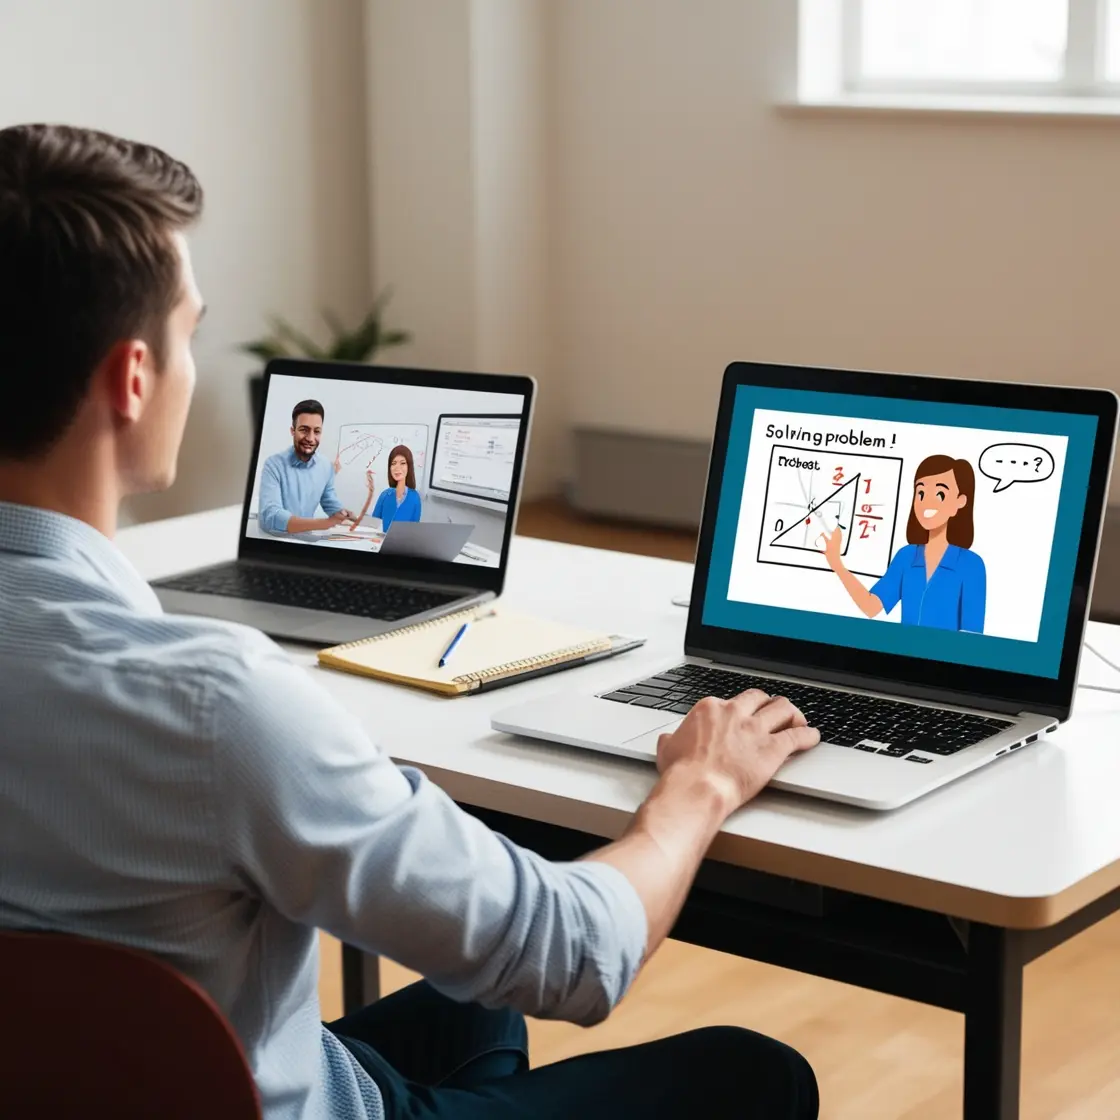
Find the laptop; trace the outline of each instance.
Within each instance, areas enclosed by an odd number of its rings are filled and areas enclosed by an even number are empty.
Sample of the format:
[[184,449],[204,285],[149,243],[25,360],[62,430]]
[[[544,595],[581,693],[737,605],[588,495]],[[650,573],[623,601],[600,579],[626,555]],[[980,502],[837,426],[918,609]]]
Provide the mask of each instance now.
[[236,560],[156,581],[152,587],[167,611],[205,615],[250,625],[279,638],[330,646],[441,616],[495,598],[503,589],[528,439],[535,384],[532,378],[396,368],[358,364],[281,359],[270,362],[265,372],[262,408],[248,477]]
[[406,522],[393,521],[383,540],[379,551],[382,556],[422,557],[433,560],[452,561],[459,556],[474,530],[474,524]]
[[642,679],[623,680],[597,696],[569,694],[532,701],[497,714],[491,723],[500,731],[652,761],[660,734],[673,731],[699,697],[729,698],[750,687],[789,697],[821,732],[822,745],[787,762],[771,783],[776,788],[879,810],[895,808],[1037,741],[1070,716],[1116,436],[1117,398],[1109,391],[736,363],[724,374],[682,656]]

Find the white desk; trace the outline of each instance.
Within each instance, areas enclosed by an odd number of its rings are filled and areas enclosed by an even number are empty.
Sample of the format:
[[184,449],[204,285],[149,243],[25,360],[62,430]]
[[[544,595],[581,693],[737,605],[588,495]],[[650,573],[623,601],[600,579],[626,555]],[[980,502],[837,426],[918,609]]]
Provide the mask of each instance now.
[[[709,854],[721,863],[862,896],[860,905],[833,923],[730,898],[686,910],[675,936],[966,1012],[966,1117],[1003,1120],[1018,1115],[1019,1033],[1022,965],[1120,906],[1120,696],[1081,691],[1074,718],[1045,743],[1019,753],[895,813],[879,814],[769,791],[730,819]],[[421,767],[459,802],[536,826],[543,843],[567,829],[604,838],[617,836],[654,782],[652,768],[638,762],[507,738],[488,729],[491,712],[537,692],[596,690],[668,663],[681,652],[686,612],[669,601],[689,586],[690,569],[684,564],[519,538],[514,542],[505,601],[517,610],[648,636],[646,648],[617,659],[476,697],[449,700],[315,667],[314,650],[290,645],[291,655],[364,722],[395,759]],[[234,557],[239,511],[233,507],[124,530],[119,543],[148,579]],[[1120,628],[1091,625],[1091,641],[1120,660]],[[1110,684],[1113,673],[1086,653],[1085,678]],[[953,928],[926,912],[968,921]]]

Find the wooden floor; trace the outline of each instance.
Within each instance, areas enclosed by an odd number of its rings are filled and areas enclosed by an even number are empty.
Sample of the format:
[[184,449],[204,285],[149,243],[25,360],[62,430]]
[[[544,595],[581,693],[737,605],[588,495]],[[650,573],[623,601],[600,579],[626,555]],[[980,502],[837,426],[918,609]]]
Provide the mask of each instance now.
[[[952,1120],[960,1115],[963,1021],[958,1015],[670,941],[651,961],[609,1021],[589,1031],[561,1023],[530,1023],[533,1062],[539,1065],[594,1050],[634,1044],[703,1025],[726,1023],[741,1025],[781,1038],[803,1052],[816,1069],[821,1088],[823,1120]],[[1119,914],[1027,967],[1025,992],[1023,1120],[1120,1120],[1120,918]],[[631,552],[691,560],[694,546],[691,534],[606,524],[575,517],[556,501],[526,505],[519,520],[520,533]],[[336,1015],[341,1006],[338,943],[323,936],[321,994],[324,1018]],[[387,961],[382,968],[384,990],[391,991],[415,977]]]

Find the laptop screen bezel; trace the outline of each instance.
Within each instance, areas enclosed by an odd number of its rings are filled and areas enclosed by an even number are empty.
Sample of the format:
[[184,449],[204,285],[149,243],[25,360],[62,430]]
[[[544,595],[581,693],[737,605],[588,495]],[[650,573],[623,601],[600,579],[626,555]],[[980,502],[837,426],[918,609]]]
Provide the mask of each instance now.
[[[339,362],[323,362],[284,358],[271,360],[264,370],[262,401],[242,511],[238,552],[239,560],[259,561],[303,568],[312,567],[373,578],[414,580],[475,591],[500,594],[503,589],[511,539],[515,530],[525,458],[528,446],[536,381],[528,376],[439,371]],[[497,567],[406,557],[370,555],[345,549],[319,548],[293,541],[262,539],[247,536],[250,508],[258,473],[271,380],[275,376],[355,381],[377,384],[521,396],[523,403],[504,535]]]
[[[738,362],[728,365],[723,380],[704,503],[684,647],[688,655],[886,693],[1012,713],[1028,711],[1067,719],[1072,703],[1111,468],[1117,420],[1117,398],[1111,391],[897,374]],[[848,647],[713,626],[703,623],[712,548],[737,388],[743,385],[968,405],[984,405],[1095,416],[1098,423],[1058,676],[1051,678],[860,649],[860,671],[852,671],[852,651]]]

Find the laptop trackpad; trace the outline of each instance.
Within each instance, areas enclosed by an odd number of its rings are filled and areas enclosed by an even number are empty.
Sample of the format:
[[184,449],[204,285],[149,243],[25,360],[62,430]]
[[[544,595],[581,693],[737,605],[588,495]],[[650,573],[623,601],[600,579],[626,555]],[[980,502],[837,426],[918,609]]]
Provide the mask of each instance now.
[[497,730],[543,738],[556,742],[579,745],[621,746],[634,739],[651,733],[661,728],[671,728],[680,722],[680,716],[645,708],[633,707],[593,697],[568,694],[560,694],[532,701],[498,712],[491,724]]

